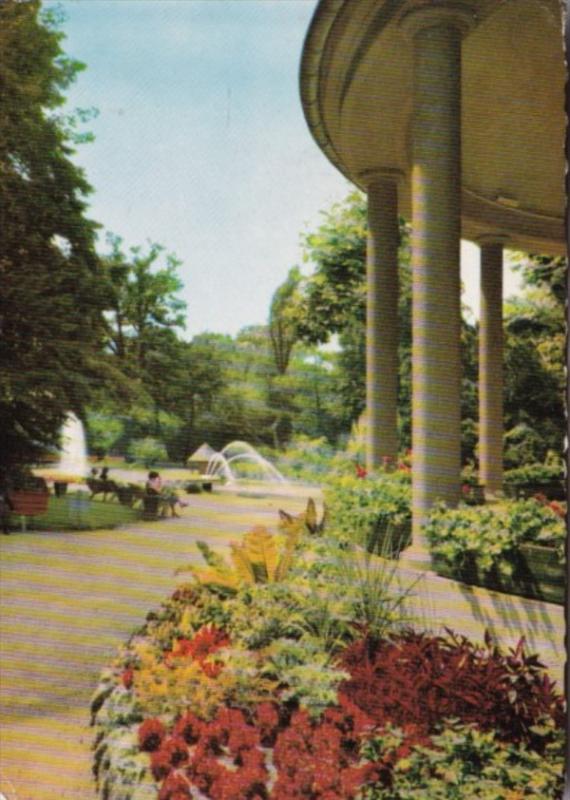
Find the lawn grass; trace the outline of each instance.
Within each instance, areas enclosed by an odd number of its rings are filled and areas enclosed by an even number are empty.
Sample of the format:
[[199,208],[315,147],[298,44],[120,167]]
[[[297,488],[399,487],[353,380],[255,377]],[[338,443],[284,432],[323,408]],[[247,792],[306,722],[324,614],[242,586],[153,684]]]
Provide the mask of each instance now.
[[[124,506],[112,501],[90,500],[84,492],[77,492],[61,497],[50,496],[48,511],[44,514],[38,515],[27,519],[27,528],[33,530],[58,531],[69,531],[107,529],[111,529],[121,525],[133,522],[140,518],[140,511]],[[13,517],[12,526],[17,528],[18,522],[18,517]]]

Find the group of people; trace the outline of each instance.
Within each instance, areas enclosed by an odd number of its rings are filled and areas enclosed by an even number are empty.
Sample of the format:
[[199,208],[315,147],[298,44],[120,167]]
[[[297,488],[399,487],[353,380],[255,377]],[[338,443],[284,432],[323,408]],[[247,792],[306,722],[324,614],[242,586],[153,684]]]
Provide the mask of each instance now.
[[109,471],[109,467],[105,466],[106,467],[102,467],[100,473],[98,471],[95,467],[91,469],[91,477],[101,481],[106,481],[110,479],[108,475]]

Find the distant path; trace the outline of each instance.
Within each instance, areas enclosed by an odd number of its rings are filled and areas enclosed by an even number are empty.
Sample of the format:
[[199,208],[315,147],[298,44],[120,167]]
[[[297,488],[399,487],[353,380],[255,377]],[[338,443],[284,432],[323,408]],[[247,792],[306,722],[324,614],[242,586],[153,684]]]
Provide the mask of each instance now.
[[155,607],[173,591],[177,582],[173,570],[196,557],[195,540],[204,539],[212,545],[223,545],[256,524],[275,525],[279,507],[296,514],[305,508],[307,491],[299,490],[298,497],[245,497],[217,491],[212,494],[191,495],[181,518],[138,524],[115,530],[80,533],[15,533],[0,540],[0,790],[7,800],[91,800],[95,797],[91,773],[91,744],[93,732],[88,726],[88,703],[100,673],[133,629],[143,623],[147,610]]

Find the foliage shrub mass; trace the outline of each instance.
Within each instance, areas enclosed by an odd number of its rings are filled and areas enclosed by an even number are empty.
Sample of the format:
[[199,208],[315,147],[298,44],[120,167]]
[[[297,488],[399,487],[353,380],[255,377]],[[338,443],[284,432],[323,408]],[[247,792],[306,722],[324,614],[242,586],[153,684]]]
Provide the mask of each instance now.
[[510,576],[513,571],[513,563],[509,558],[522,543],[532,543],[555,548],[561,560],[565,559],[565,540],[566,534],[562,509],[557,503],[543,503],[538,498],[506,503],[501,509],[483,507],[448,509],[441,503],[431,512],[426,531],[433,555],[441,556],[450,566],[460,570],[467,565],[470,558],[475,559],[478,566],[487,573],[495,567],[501,575]]

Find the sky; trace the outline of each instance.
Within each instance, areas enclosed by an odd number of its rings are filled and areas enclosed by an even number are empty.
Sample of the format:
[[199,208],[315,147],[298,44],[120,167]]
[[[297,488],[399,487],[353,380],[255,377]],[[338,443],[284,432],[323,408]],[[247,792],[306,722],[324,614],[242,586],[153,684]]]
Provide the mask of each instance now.
[[[66,53],[88,65],[67,93],[69,109],[95,107],[99,113],[87,126],[96,141],[79,147],[73,160],[84,168],[93,190],[88,215],[103,226],[100,251],[105,252],[104,231],[120,235],[126,247],[159,241],[182,261],[179,273],[185,285],[181,296],[187,303],[186,339],[206,330],[234,335],[245,325],[266,323],[272,294],[285,279],[289,269],[302,261],[301,234],[318,228],[322,212],[348,195],[351,186],[324,156],[312,138],[302,112],[298,84],[300,56],[316,0],[62,0]],[[462,277],[466,290],[463,300],[478,314],[478,248],[466,243],[462,249]],[[506,269],[505,294],[515,292],[518,280]]]

